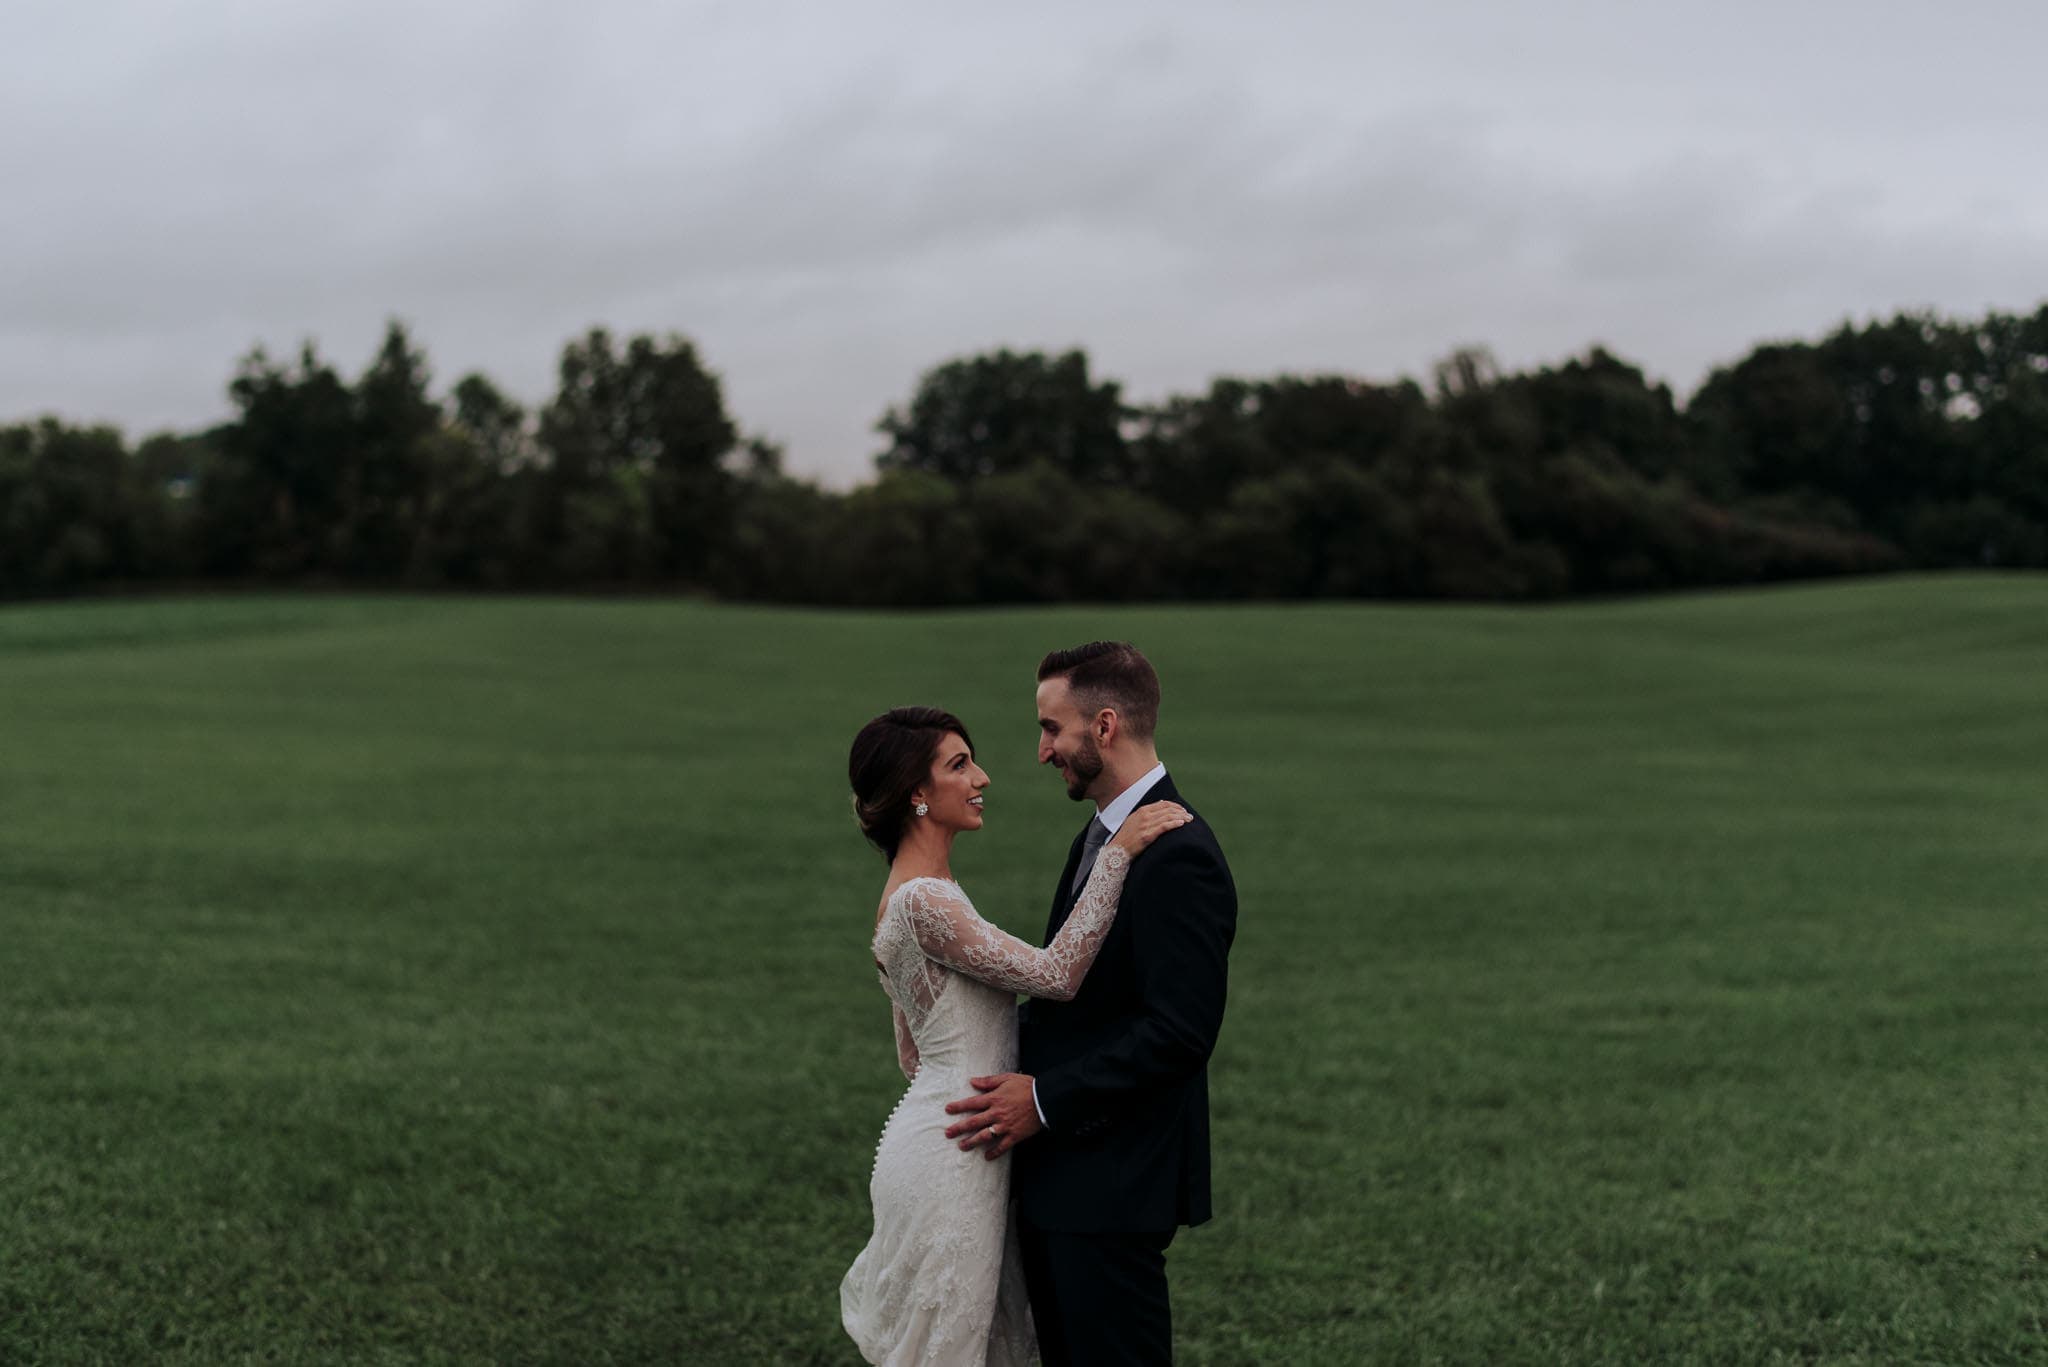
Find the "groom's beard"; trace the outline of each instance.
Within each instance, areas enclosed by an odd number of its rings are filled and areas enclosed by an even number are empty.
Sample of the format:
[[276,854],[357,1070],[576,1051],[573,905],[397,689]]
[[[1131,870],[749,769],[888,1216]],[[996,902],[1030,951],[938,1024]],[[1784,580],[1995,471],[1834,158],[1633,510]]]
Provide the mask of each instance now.
[[1066,775],[1068,796],[1073,800],[1079,801],[1086,798],[1088,789],[1101,774],[1104,766],[1098,749],[1090,736],[1084,736],[1080,746],[1073,758],[1068,761]]

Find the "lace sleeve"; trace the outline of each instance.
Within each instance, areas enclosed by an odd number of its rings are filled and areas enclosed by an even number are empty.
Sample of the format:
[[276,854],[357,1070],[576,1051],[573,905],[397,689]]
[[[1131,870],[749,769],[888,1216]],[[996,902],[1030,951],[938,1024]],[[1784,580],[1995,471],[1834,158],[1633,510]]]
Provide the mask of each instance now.
[[892,1004],[892,1012],[897,1055],[900,1068],[906,1081],[913,1081],[920,1066],[920,1057],[907,1019],[901,1007]]
[[1076,905],[1049,945],[1040,950],[984,921],[957,886],[932,879],[905,886],[904,910],[920,947],[927,956],[990,985],[1032,996],[1064,1001],[1074,997],[1114,921],[1129,859],[1120,847],[1104,847]]

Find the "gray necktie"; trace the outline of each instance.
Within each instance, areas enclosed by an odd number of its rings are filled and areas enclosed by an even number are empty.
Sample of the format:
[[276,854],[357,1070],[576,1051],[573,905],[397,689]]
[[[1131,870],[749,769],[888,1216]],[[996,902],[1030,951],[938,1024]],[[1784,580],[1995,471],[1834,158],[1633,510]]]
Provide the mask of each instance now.
[[1068,900],[1071,904],[1085,886],[1103,846],[1111,836],[1099,816],[1092,819],[1085,835],[1080,861],[1068,890]]

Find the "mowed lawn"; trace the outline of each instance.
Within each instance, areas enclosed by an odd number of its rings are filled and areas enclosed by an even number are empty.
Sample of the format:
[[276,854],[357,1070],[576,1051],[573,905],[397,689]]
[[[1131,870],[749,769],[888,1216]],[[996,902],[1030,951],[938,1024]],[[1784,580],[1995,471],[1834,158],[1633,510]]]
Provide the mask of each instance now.
[[1189,1363],[2004,1362],[2048,1359],[2048,577],[1955,576],[1538,609],[1423,606],[1174,607],[871,615],[638,602],[290,597],[13,607],[0,610],[0,1362],[847,1363],[836,1284],[866,1236],[873,1141],[902,1087],[866,944],[884,868],[853,827],[843,765],[853,731],[887,705],[934,702],[966,718],[993,780],[987,830],[962,842],[954,868],[988,915],[1035,939],[1080,810],[1034,762],[1033,671],[1043,650],[1106,635],[1140,642],[1164,675],[1161,752],[1232,858],[1242,900],[1228,1020],[1212,1069],[1218,1218],[1170,1253],[1181,1358]]

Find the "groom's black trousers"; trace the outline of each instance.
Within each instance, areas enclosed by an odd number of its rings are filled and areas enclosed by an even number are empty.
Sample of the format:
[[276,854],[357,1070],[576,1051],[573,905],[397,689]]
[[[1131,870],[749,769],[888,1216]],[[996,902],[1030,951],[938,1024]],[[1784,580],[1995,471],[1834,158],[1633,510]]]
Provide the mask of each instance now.
[[1019,1222],[1020,1251],[1043,1362],[1048,1367],[1091,1367],[1095,1364],[1171,1364],[1172,1337],[1165,1253],[1175,1233],[1064,1234],[1041,1231]]

